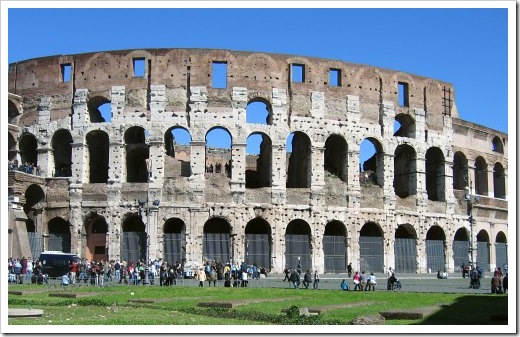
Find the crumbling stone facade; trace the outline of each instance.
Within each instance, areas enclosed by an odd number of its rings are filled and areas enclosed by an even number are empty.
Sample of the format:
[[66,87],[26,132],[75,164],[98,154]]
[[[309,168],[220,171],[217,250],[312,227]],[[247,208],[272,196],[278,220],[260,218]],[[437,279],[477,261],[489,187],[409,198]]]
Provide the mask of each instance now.
[[[459,119],[452,84],[401,72],[332,60],[299,56],[206,49],[150,49],[113,51],[45,57],[9,64],[9,164],[10,213],[10,256],[29,256],[45,249],[69,250],[89,259],[143,259],[148,242],[148,258],[199,260],[206,258],[261,264],[278,273],[287,265],[294,266],[300,258],[304,268],[325,272],[342,271],[350,261],[354,268],[381,272],[391,266],[399,272],[453,271],[469,260],[468,247],[475,247],[477,263],[489,271],[507,260],[508,219],[507,200],[507,134]],[[207,134],[216,127],[229,132],[232,147],[224,151],[206,147]],[[263,104],[267,112],[265,123],[247,123],[248,107],[254,102]],[[249,135],[263,136],[259,155],[245,154]],[[364,163],[360,162],[360,143],[368,139],[374,146],[376,154]],[[188,145],[177,144],[171,132],[175,129],[187,130],[191,139]],[[99,109],[104,103],[110,106],[110,120],[106,122]],[[33,163],[33,171],[23,172],[13,167]],[[292,150],[288,153],[285,142],[292,133]],[[222,164],[220,172],[208,170],[209,165]],[[224,75],[216,75],[217,65],[224,66]]]

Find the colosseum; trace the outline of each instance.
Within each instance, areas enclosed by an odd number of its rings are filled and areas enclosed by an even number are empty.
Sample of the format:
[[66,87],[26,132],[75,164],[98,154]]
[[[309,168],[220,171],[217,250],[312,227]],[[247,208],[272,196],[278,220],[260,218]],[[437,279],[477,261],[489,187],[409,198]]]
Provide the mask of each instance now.
[[[300,56],[210,49],[144,49],[111,51],[43,57],[9,64],[8,78],[8,133],[9,257],[37,256],[44,250],[72,252],[90,260],[162,259],[168,261],[244,261],[278,272],[301,261],[303,269],[315,269],[322,273],[342,272],[350,262],[354,269],[381,272],[392,266],[398,273],[418,273],[459,270],[462,263],[473,262],[488,271],[507,263],[508,221],[507,180],[508,134],[459,119],[453,84],[402,72],[341,61]],[[222,148],[208,145],[209,134],[218,130],[231,145]],[[362,142],[373,146],[373,155],[362,160]],[[258,154],[248,150],[253,138],[258,140]],[[187,135],[188,141],[181,141],[180,134]]]

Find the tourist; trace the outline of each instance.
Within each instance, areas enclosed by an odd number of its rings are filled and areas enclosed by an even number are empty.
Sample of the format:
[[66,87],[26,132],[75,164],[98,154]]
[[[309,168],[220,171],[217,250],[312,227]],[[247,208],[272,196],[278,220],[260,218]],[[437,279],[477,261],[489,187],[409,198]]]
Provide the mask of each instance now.
[[376,278],[373,272],[371,272],[368,278],[367,284],[368,288],[368,290],[372,289],[372,291],[375,291],[375,287],[377,283],[376,280]]
[[304,285],[307,290],[311,282],[312,278],[310,271],[311,270],[307,270],[305,274],[304,273],[303,285]]
[[319,276],[317,270],[315,270],[314,275],[313,289],[318,289],[319,285],[319,279],[320,281]]
[[354,285],[355,283],[354,291],[358,290],[362,290],[361,283],[361,277],[358,271],[356,271],[354,276],[353,279]]
[[341,290],[346,291],[348,291],[348,284],[344,278],[340,284],[340,286]]

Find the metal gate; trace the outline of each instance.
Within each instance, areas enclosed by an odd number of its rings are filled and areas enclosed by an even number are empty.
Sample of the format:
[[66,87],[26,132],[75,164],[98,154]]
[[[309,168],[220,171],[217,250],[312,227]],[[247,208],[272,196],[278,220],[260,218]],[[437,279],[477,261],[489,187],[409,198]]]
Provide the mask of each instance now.
[[323,238],[324,264],[325,272],[336,273],[344,273],[346,269],[347,254],[346,245],[346,240],[345,236],[341,236],[325,235]]
[[445,261],[444,240],[426,240],[427,267],[431,272],[444,271],[445,267]]
[[374,237],[360,236],[359,242],[360,246],[360,268],[362,271],[373,272],[384,272],[383,257],[383,237]]
[[306,271],[308,269],[312,269],[311,251],[310,240],[309,235],[303,234],[285,234],[286,245],[285,258],[285,263],[289,268],[293,268],[297,267],[298,263],[298,257],[300,257],[300,261],[303,271]]
[[[456,240],[454,241],[453,242],[453,253],[454,267],[454,271],[457,272],[461,271],[461,266],[464,262],[464,264],[468,264],[469,260],[469,253],[470,245],[469,241]],[[444,266],[443,268],[441,271],[444,271]]]
[[496,263],[496,267],[500,267],[502,270],[503,264],[507,264],[507,244],[502,242],[496,242],[495,245]]
[[225,263],[231,260],[230,251],[230,237],[229,233],[204,233],[204,246],[203,257],[210,261],[215,260],[216,262],[220,262]]
[[270,262],[270,243],[269,234],[246,234],[245,250],[246,260],[247,264],[252,265],[254,264],[258,267],[264,267],[267,269],[271,269]]
[[489,246],[488,242],[482,241],[477,241],[477,252],[476,261],[477,265],[485,271],[488,272],[490,271],[490,261]]
[[50,233],[48,239],[48,249],[46,250],[55,251],[59,251],[67,253],[70,253],[71,249],[71,238],[70,233]]
[[396,238],[394,245],[395,267],[395,271],[398,273],[417,273],[417,259],[416,238]]
[[142,260],[146,260],[146,248],[147,234],[144,232],[123,232],[123,239],[121,247],[121,259],[127,261],[127,262],[131,260],[135,263],[142,259]]
[[168,262],[169,264],[173,264],[177,262],[181,263],[185,257],[185,248],[184,243],[185,239],[185,235],[181,233],[164,233],[164,240],[163,260]]
[[33,260],[39,258],[43,248],[43,242],[42,238],[41,233],[33,232],[28,232],[28,236],[31,254],[33,258]]

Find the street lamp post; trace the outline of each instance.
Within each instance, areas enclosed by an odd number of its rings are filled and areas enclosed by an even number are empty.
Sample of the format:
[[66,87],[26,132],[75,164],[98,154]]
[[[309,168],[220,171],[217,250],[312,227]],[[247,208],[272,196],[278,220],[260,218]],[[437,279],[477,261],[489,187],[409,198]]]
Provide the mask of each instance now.
[[474,225],[475,221],[473,215],[473,205],[479,203],[481,197],[473,195],[471,188],[471,181],[468,175],[468,173],[466,170],[465,177],[465,184],[466,182],[465,191],[465,199],[467,203],[467,208],[468,218],[470,229],[470,248],[469,246],[470,267],[475,267],[475,250],[473,237],[474,233]]

